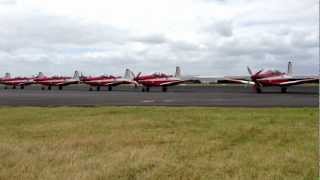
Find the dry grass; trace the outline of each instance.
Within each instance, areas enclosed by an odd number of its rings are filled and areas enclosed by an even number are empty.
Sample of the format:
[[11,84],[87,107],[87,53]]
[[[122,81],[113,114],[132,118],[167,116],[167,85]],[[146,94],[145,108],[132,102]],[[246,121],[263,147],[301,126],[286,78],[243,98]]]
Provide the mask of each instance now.
[[106,107],[104,108],[0,108],[0,179],[6,180],[13,179],[74,179],[78,180],[87,179],[226,179],[260,180],[269,179],[316,179],[318,171],[317,164],[317,129],[318,109],[314,108],[299,109],[287,108],[258,109],[238,108],[201,108],[121,107]]

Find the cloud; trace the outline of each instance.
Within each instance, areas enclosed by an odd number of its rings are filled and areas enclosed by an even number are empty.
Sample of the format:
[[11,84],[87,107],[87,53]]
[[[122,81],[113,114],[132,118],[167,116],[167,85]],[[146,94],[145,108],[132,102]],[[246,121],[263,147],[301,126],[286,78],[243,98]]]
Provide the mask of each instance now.
[[[319,3],[311,0],[302,1],[296,0],[271,0],[267,3],[256,0],[241,0],[237,1],[227,0],[203,0],[199,1],[189,0],[180,0],[172,1],[166,0],[154,2],[143,0],[133,2],[108,0],[103,2],[95,0],[81,2],[73,0],[68,1],[56,0],[39,1],[33,0],[26,1],[0,0],[0,73],[9,71],[14,74],[29,75],[39,71],[43,71],[48,74],[71,74],[76,68],[89,74],[119,74],[127,67],[136,71],[151,72],[156,71],[173,72],[174,66],[180,65],[184,73],[206,75],[231,75],[246,74],[245,66],[250,64],[254,69],[269,68],[284,69],[288,60],[293,60],[296,74],[314,74],[318,73],[319,24],[317,15]],[[3,4],[13,4],[9,6]]]
[[158,44],[165,43],[167,42],[167,38],[164,35],[160,34],[151,34],[147,35],[143,35],[135,36],[131,37],[131,40],[137,42],[145,43],[150,44]]
[[51,16],[44,14],[35,13],[30,15],[23,15],[16,17],[4,17],[0,18],[2,25],[0,29],[0,33],[3,37],[0,42],[0,49],[5,50],[16,50],[20,48],[26,48],[26,43],[28,48],[32,47],[39,48],[51,48],[57,46],[88,46],[101,43],[124,43],[127,39],[125,31],[108,25],[94,24],[76,19],[65,17],[55,16]]
[[0,5],[15,5],[16,4],[16,0],[0,0]]
[[228,20],[219,20],[215,21],[207,27],[204,29],[209,33],[216,33],[221,36],[229,37],[233,35],[233,26],[232,21]]

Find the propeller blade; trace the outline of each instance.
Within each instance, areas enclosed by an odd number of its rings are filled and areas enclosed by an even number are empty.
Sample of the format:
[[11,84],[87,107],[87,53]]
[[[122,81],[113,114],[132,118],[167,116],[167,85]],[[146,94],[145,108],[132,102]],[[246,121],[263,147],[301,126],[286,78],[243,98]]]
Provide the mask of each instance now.
[[259,75],[263,70],[262,68],[261,70],[256,73],[255,76]]
[[140,77],[141,73],[140,71],[135,78],[136,79],[138,79]]
[[249,73],[251,77],[253,74],[253,73],[249,66],[247,66],[248,73]]

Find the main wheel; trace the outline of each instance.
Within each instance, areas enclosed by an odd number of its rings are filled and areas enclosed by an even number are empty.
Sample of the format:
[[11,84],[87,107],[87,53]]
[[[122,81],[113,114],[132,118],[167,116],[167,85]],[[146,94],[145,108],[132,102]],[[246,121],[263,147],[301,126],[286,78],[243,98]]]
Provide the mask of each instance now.
[[16,86],[13,86],[12,89],[16,89]]
[[89,91],[93,91],[93,88],[91,87],[90,86]]
[[112,91],[112,86],[108,86],[108,91]]
[[260,87],[255,87],[256,94],[257,93],[261,93],[262,91]]
[[63,86],[59,86],[59,90],[62,90],[63,88]]
[[146,88],[146,92],[150,92],[150,87],[147,86]]
[[21,84],[20,89],[24,89],[24,85],[22,85]]
[[42,85],[41,90],[45,90],[45,86],[44,88]]
[[98,91],[100,91],[100,86],[97,86],[96,89]]
[[162,87],[162,92],[167,92],[167,87],[165,86]]
[[4,89],[8,89],[8,87],[6,86],[4,86]]
[[53,88],[50,86],[48,86],[48,90],[51,90]]
[[287,87],[281,87],[281,93],[287,93]]

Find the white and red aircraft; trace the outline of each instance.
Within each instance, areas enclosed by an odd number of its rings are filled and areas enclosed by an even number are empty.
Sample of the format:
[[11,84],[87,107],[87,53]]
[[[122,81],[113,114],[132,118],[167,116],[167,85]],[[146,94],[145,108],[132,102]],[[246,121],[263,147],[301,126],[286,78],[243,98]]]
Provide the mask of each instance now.
[[123,84],[138,84],[133,80],[134,78],[134,74],[128,69],[126,69],[124,77],[118,76],[114,76],[110,75],[110,76],[105,75],[93,77],[89,76],[87,77],[81,76],[80,78],[81,82],[89,85],[90,86],[89,91],[92,91],[94,86],[95,87],[98,92],[102,86],[107,86],[109,91],[112,91],[112,87],[114,87]]
[[142,91],[144,92],[144,91],[148,92],[150,91],[150,87],[162,87],[162,91],[165,92],[167,91],[167,87],[170,86],[176,85],[187,82],[191,81],[192,80],[183,79],[182,80],[180,67],[177,66],[176,69],[175,75],[169,75],[162,73],[154,73],[150,75],[141,75],[141,71],[134,79],[135,81],[140,84],[143,85]]
[[44,76],[42,72],[41,71],[37,77],[33,79],[36,84],[38,84],[42,85],[41,89],[44,90],[45,90],[45,86],[47,86],[49,91],[50,90],[52,89],[52,86],[58,86],[60,91],[61,90],[62,90],[64,85],[65,86],[72,84],[76,84],[80,83],[80,79],[78,71],[75,71],[74,75],[73,77],[59,76],[54,76],[50,77]]
[[251,85],[253,85],[254,89],[257,93],[261,93],[262,91],[262,87],[275,86],[277,86],[281,88],[281,93],[286,93],[289,86],[307,83],[319,83],[319,77],[296,77],[292,76],[292,63],[288,61],[288,69],[287,73],[282,72],[275,70],[263,70],[263,69],[255,73],[251,72],[253,71],[248,67],[247,68],[250,75],[250,80],[234,79],[226,77],[226,80],[234,82],[246,84]]
[[8,89],[8,86],[12,86],[12,89],[16,89],[17,86],[20,86],[20,89],[24,89],[25,86],[30,85],[34,83],[33,77],[16,77],[12,78],[10,75],[10,73],[6,73],[4,77],[2,78],[0,78],[0,84],[6,85],[3,87],[6,89]]

